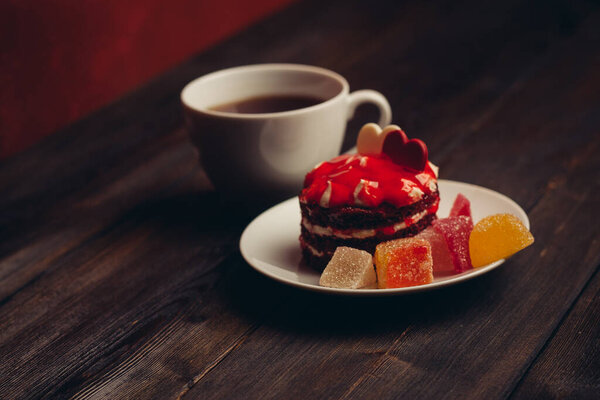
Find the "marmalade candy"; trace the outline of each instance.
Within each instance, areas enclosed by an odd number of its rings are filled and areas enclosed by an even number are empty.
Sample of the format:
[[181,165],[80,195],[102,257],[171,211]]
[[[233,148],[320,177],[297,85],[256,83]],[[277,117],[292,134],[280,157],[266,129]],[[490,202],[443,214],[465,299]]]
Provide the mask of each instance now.
[[455,272],[460,273],[472,268],[469,253],[469,239],[473,225],[472,219],[467,216],[462,215],[432,221],[432,225],[434,229],[445,237],[451,255],[453,260],[454,268]]
[[376,248],[375,255],[375,260],[378,284],[378,288],[397,288],[421,285],[433,282],[433,262],[430,245],[427,240],[412,237],[393,240],[379,244]]
[[431,226],[430,226],[415,236],[417,238],[424,239],[428,241],[431,247],[433,263],[433,269],[434,275],[449,275],[454,272],[454,264],[452,254],[451,254],[445,237]]
[[341,246],[337,247],[331,259],[324,270],[320,278],[319,285],[334,288],[348,288],[352,289],[367,288],[376,288],[376,277],[371,254],[365,251]]
[[533,236],[518,218],[510,214],[495,214],[484,218],[475,225],[469,237],[469,248],[471,260],[473,267],[480,267],[508,257],[530,245],[534,242]]
[[450,217],[462,216],[466,216],[472,218],[470,206],[470,202],[463,194],[459,193],[456,197],[454,201],[453,205],[449,214]]

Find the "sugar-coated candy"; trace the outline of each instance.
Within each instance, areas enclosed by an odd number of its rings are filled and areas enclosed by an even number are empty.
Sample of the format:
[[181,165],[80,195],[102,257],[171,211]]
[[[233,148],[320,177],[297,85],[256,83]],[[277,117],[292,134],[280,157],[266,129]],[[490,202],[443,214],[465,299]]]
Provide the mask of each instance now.
[[462,216],[450,217],[433,221],[432,225],[435,230],[444,236],[448,245],[449,250],[452,257],[455,271],[459,273],[472,268],[469,251],[469,237],[473,228],[473,223],[471,218],[466,216]]
[[433,281],[433,262],[431,252],[431,248],[429,242],[423,239],[413,237],[393,240],[379,244],[376,248],[375,255],[375,260],[378,284],[378,288],[396,288],[414,286],[430,283]]
[[470,202],[463,194],[459,193],[455,199],[449,215],[450,217],[463,216],[467,216],[472,218],[471,210],[470,206]]
[[371,287],[376,288],[376,276],[373,264],[372,255],[365,251],[348,247],[338,247],[321,275],[319,285],[335,288],[347,288],[354,289]]
[[433,270],[434,274],[446,275],[454,271],[454,266],[453,259],[448,247],[445,237],[440,233],[430,226],[414,237],[427,240],[430,243],[433,262]]
[[495,214],[484,218],[475,225],[469,239],[469,245],[470,255],[473,267],[480,267],[501,259],[504,259],[530,245],[534,242],[533,236],[518,218],[510,214]]

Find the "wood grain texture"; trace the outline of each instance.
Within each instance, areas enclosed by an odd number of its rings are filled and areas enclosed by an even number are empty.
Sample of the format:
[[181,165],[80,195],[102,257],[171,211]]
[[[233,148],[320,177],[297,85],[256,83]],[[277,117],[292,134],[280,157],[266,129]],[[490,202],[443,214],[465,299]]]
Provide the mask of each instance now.
[[594,277],[590,282],[552,339],[536,361],[532,368],[528,371],[511,397],[515,399],[556,398],[596,399],[600,390],[600,275],[597,270]]
[[[595,284],[600,253],[597,242],[600,98],[599,60],[600,13],[596,4],[584,1],[545,3],[499,2],[330,2],[304,1],[189,61],[127,97],[0,165],[0,254],[0,398],[416,398],[495,398],[589,394],[597,385],[598,376],[573,373],[565,380],[535,392],[535,384],[552,375],[552,363],[561,362],[579,372],[594,361],[580,352],[597,353]],[[185,83],[198,75],[231,65],[274,61],[301,62],[329,67],[347,76],[353,89],[373,88],[389,97],[397,124],[428,143],[432,160],[441,166],[442,177],[476,183],[504,193],[522,205],[530,216],[536,243],[490,274],[458,286],[415,296],[381,299],[345,299],[302,292],[272,282],[250,269],[237,251],[239,235],[257,210],[239,210],[222,202],[198,164],[196,155],[183,130],[178,95]],[[376,117],[373,109],[364,107],[350,124],[345,146],[350,146],[362,121]],[[569,333],[584,326],[577,342],[569,345]],[[582,390],[566,392],[567,385]]]

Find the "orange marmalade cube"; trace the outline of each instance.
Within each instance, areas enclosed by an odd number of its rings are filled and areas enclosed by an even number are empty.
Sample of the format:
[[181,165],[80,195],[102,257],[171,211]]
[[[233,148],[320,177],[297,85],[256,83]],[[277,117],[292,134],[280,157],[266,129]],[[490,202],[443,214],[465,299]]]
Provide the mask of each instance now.
[[403,238],[382,243],[377,246],[375,254],[375,262],[379,288],[397,288],[421,285],[433,282],[433,263],[430,243],[424,239],[416,238]]

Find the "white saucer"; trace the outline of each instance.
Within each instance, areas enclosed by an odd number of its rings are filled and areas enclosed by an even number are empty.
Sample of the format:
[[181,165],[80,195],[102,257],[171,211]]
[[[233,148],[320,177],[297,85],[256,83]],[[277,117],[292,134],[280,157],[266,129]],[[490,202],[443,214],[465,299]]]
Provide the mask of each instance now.
[[[245,260],[257,271],[279,282],[304,289],[314,291],[341,295],[364,296],[380,296],[406,294],[429,290],[451,285],[485,274],[502,264],[504,259],[483,267],[469,270],[459,274],[434,278],[433,283],[412,287],[389,289],[340,289],[318,286],[320,274],[303,263],[299,242],[301,215],[297,196],[279,204],[262,213],[247,226],[240,239],[240,250]],[[529,229],[529,220],[523,209],[515,202],[506,196],[486,188],[470,184],[446,180],[438,180],[441,199],[437,217],[444,217],[448,215],[453,201],[458,193],[462,193],[470,200],[474,223],[490,214],[509,213],[518,217]]]

